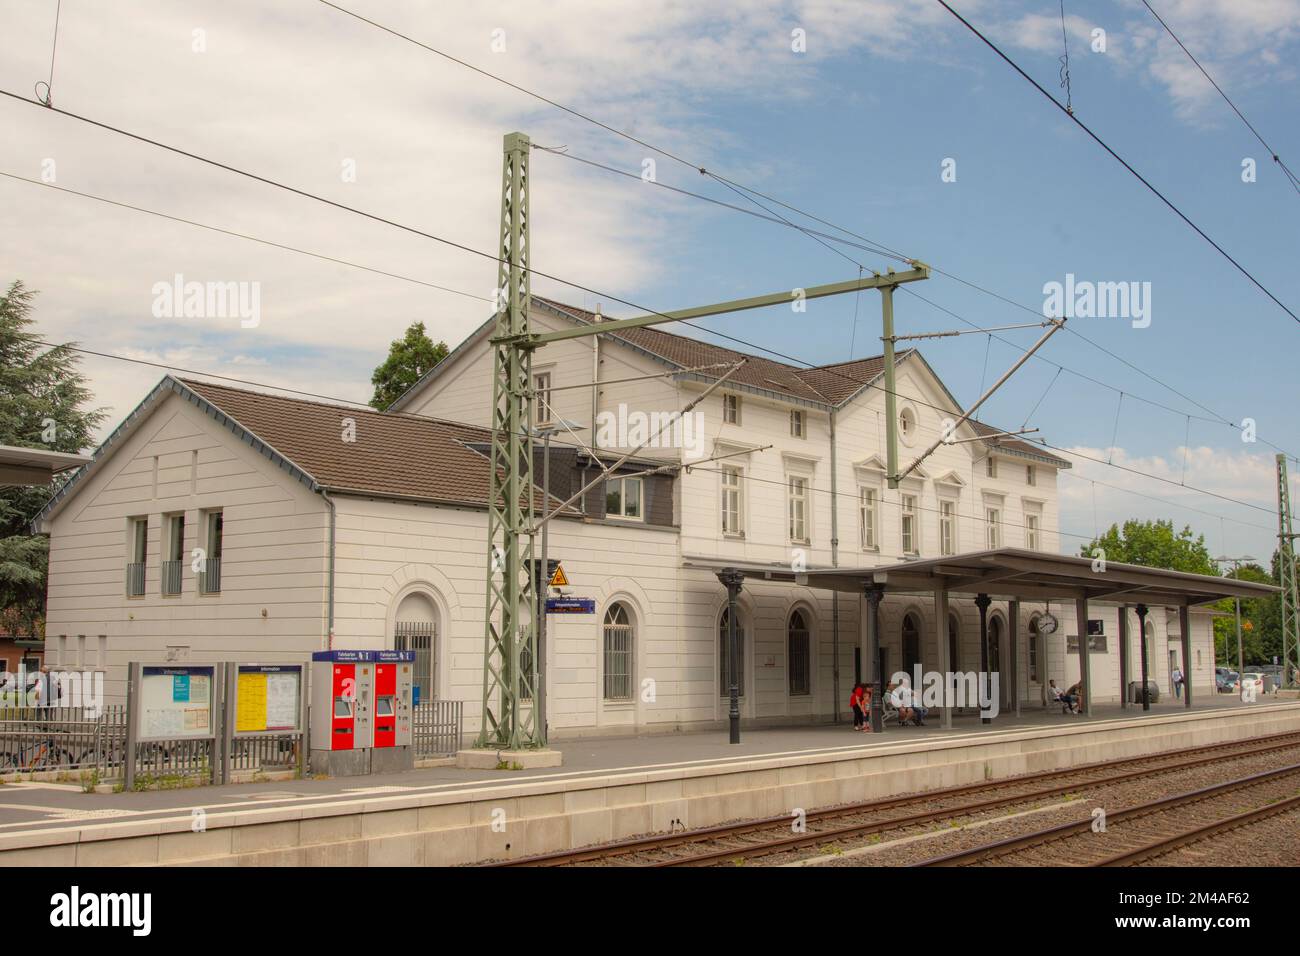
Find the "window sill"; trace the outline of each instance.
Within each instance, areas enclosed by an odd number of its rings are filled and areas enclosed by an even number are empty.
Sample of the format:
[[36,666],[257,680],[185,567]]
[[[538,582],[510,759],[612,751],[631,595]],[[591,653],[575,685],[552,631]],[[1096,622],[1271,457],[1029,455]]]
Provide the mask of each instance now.
[[745,540],[745,532],[731,532],[723,531],[722,536],[727,539],[740,540]]
[[604,709],[610,711],[630,711],[635,710],[636,705],[636,701],[632,699],[616,699],[614,700],[606,699],[601,701]]

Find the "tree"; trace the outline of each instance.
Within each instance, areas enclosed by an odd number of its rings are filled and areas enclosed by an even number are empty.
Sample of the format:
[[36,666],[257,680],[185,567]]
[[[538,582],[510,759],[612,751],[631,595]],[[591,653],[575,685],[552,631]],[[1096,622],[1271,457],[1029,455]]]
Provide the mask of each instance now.
[[1181,532],[1175,533],[1172,521],[1147,521],[1127,520],[1122,529],[1113,524],[1108,531],[1082,548],[1081,555],[1085,557],[1096,557],[1094,551],[1099,548],[1103,550],[1106,561],[1126,563],[1198,574],[1218,575],[1218,569],[1209,554],[1202,535],[1194,535],[1190,527],[1186,525]]
[[389,356],[372,374],[372,383],[375,387],[369,405],[381,411],[386,410],[407,390],[447,356],[449,349],[445,342],[435,343],[427,336],[423,322],[414,322],[407,328],[404,338],[391,342]]
[[[44,347],[31,316],[35,293],[15,281],[0,299],[0,444],[76,453],[92,444],[93,436],[106,417],[105,410],[85,408],[92,396],[84,376],[79,370],[79,357],[69,344]],[[0,630],[42,633],[48,560],[48,541],[44,536],[30,534],[30,523],[67,477],[46,486],[0,488]]]

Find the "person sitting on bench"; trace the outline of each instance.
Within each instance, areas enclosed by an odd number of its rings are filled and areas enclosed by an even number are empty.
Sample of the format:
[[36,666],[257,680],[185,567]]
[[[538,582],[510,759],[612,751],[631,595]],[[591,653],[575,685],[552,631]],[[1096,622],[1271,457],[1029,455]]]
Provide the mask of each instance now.
[[915,726],[924,726],[924,719],[928,712],[926,708],[917,705],[913,692],[909,685],[903,680],[893,692],[894,702],[899,714],[899,726],[903,726],[907,720],[912,720]]
[[1055,702],[1059,702],[1062,706],[1062,713],[1079,713],[1078,708],[1078,700],[1077,696],[1062,691],[1056,685],[1054,680],[1049,680],[1048,692],[1051,700]]

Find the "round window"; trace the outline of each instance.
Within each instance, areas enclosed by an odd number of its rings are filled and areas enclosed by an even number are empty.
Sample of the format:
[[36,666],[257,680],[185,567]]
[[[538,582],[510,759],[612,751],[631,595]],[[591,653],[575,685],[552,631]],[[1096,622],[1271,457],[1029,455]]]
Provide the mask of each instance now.
[[917,429],[916,414],[911,408],[904,408],[899,415],[899,424],[898,428],[900,440],[905,444],[910,446],[915,438]]

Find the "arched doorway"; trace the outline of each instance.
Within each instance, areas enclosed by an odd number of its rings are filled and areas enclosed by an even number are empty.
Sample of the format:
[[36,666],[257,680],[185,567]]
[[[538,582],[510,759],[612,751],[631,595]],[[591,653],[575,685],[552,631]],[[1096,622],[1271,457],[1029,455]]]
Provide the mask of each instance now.
[[988,663],[990,678],[996,673],[998,682],[997,698],[999,706],[1005,703],[1008,689],[1006,680],[1002,672],[1003,644],[1003,625],[1001,617],[993,616],[988,621]]
[[430,595],[419,591],[415,591],[403,597],[397,607],[394,618],[392,645],[394,650],[406,650],[415,652],[414,671],[414,686],[416,699],[421,702],[432,700],[438,695],[437,674],[438,628],[439,614],[437,606]]
[[950,613],[948,621],[948,666],[950,671],[954,673],[961,671],[960,637],[960,623],[956,613]]
[[920,623],[914,613],[909,612],[904,616],[901,632],[902,669],[908,674],[910,681],[913,677],[915,665],[922,663],[920,643]]
[[[720,698],[730,698],[730,641],[729,637],[730,609],[724,607],[720,615],[718,631],[719,639],[719,688]],[[746,641],[743,615],[738,615],[736,624],[738,649],[737,658],[737,682],[739,698],[744,699],[746,694]]]

